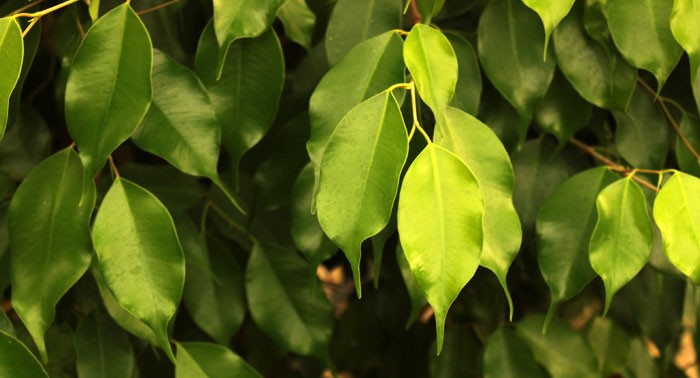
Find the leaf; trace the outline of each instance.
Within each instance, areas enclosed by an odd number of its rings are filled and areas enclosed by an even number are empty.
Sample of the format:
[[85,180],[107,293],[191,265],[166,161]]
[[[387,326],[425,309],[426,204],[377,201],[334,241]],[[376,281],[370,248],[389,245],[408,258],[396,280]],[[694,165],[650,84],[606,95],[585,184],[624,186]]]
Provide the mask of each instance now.
[[197,342],[189,342],[177,344],[177,359],[175,376],[178,378],[208,378],[232,376],[243,378],[261,378],[262,376],[239,356],[227,348],[219,345],[209,343]]
[[528,345],[516,336],[516,332],[510,328],[500,327],[492,333],[487,342],[484,353],[484,365],[483,369],[485,378],[516,378],[520,377],[541,378],[542,374]]
[[447,107],[443,117],[437,124],[434,137],[435,143],[453,152],[468,165],[478,180],[482,191],[484,207],[483,226],[483,248],[480,264],[495,273],[503,288],[509,303],[512,319],[513,307],[511,297],[507,285],[506,277],[510,266],[519,251],[522,239],[520,220],[513,204],[513,192],[514,182],[513,169],[507,152],[496,135],[488,127],[475,118],[455,108]]
[[437,354],[442,350],[445,320],[449,308],[461,290],[470,280],[478,267],[482,251],[484,203],[478,181],[472,172],[458,156],[439,146],[431,143],[416,157],[404,177],[399,199],[397,219],[400,241],[416,281],[434,310],[435,314],[437,335]]
[[328,350],[333,324],[333,315],[331,306],[318,283],[310,281],[308,277],[308,264],[291,250],[271,245],[262,244],[258,242],[254,247],[246,269],[246,291],[250,312],[255,324],[279,345],[292,352],[303,355],[311,355],[328,362]]
[[537,107],[535,111],[535,118],[539,126],[545,131],[554,135],[562,147],[579,130],[585,127],[590,117],[592,108],[591,104],[584,100],[560,74],[555,74],[553,82],[544,98]]
[[578,294],[596,276],[589,261],[589,244],[596,220],[595,205],[599,192],[618,178],[605,167],[598,167],[586,170],[570,178],[557,188],[553,194],[543,203],[538,214],[536,223],[537,239],[537,256],[541,273],[551,292],[551,302],[548,316],[549,320],[558,304]]
[[602,279],[605,286],[606,296],[604,315],[607,314],[613,295],[639,273],[646,264],[652,249],[653,241],[652,227],[647,210],[645,195],[640,186],[629,176],[609,185],[600,192],[596,200],[598,219],[590,239],[589,250],[591,267]]
[[445,0],[416,0],[417,7],[421,17],[421,22],[426,25],[430,24],[432,18],[437,15],[441,10],[445,3]]
[[637,77],[636,70],[621,59],[616,51],[606,52],[605,47],[588,36],[581,20],[583,11],[581,2],[574,5],[569,15],[562,21],[553,34],[553,42],[557,63],[563,74],[582,97],[594,105],[607,109],[624,110],[635,89]]
[[[22,94],[27,77],[32,66],[42,38],[43,33],[41,23],[37,23],[23,38],[23,47],[24,51],[22,61],[22,67],[16,84],[9,101],[9,110],[7,122],[8,127],[14,124],[17,118],[18,113],[21,109]],[[0,135],[0,139],[2,139],[2,135]]]
[[[489,3],[480,18],[478,36],[478,51],[483,70],[493,85],[518,111],[523,129],[528,125],[536,106],[544,96],[552,80],[555,66],[553,60],[543,61],[544,42],[541,38],[542,26],[536,16],[518,0],[497,0]],[[522,130],[520,140],[524,140],[525,134]],[[507,69],[504,69],[504,62],[508,62]]]
[[159,346],[164,350],[171,360],[175,360],[170,345],[168,333],[168,325],[173,318],[182,295],[185,276],[185,260],[172,219],[164,205],[151,193],[128,180],[117,177],[105,197],[95,218],[92,235],[99,266],[107,286],[120,306],[150,327],[157,336]]
[[[697,177],[700,177],[700,163],[696,157],[691,152],[681,138],[676,138],[675,151],[676,159],[681,170],[687,173],[692,174]],[[696,152],[700,151],[700,120],[686,113],[682,117],[680,124],[680,129],[682,133],[690,143]]]
[[312,39],[316,21],[316,16],[307,5],[305,0],[288,0],[279,10],[277,15],[283,25],[286,36],[291,40],[301,45],[309,52],[312,47]]
[[399,1],[389,0],[338,0],[329,19],[325,37],[326,56],[331,67],[337,64],[357,45],[366,40],[389,31],[400,28],[401,24],[402,5]]
[[654,359],[649,353],[645,340],[639,337],[632,340],[629,349],[629,354],[628,371],[631,371],[634,377],[641,378],[653,378],[659,376],[658,367]]
[[649,0],[642,3],[635,0],[608,0],[607,7],[607,15],[609,28],[614,42],[622,55],[632,66],[650,71],[656,78],[659,86],[657,92],[660,92],[666,80],[677,64],[682,53],[682,49],[675,40],[670,27],[669,20],[673,7],[672,2],[665,0]]
[[44,336],[54,319],[56,305],[61,298],[80,278],[90,265],[92,248],[89,231],[89,223],[95,200],[94,186],[90,187],[89,192],[83,193],[84,170],[78,155],[69,147],[51,156],[36,167],[18,188],[11,202],[8,214],[8,229],[11,243],[12,303],[15,310],[31,334],[43,360],[47,360]]
[[525,5],[537,13],[542,21],[544,28],[545,39],[544,42],[544,58],[546,61],[546,55],[550,37],[553,31],[561,21],[569,12],[574,4],[574,0],[521,0]]
[[627,362],[630,349],[631,338],[625,331],[612,320],[596,317],[592,321],[588,330],[587,339],[592,349],[598,360],[598,369],[602,376],[607,377],[621,373]]
[[119,170],[122,176],[150,191],[170,209],[186,209],[192,206],[199,201],[204,195],[204,189],[197,178],[184,174],[168,164],[162,165],[153,165],[127,164],[119,167]]
[[134,367],[134,355],[133,348],[127,334],[122,330],[101,310],[94,311],[78,325],[75,335],[75,348],[77,355],[77,369],[79,377],[131,377]]
[[585,342],[583,337],[570,328],[566,323],[557,319],[553,320],[546,335],[541,334],[541,327],[545,316],[539,315],[531,315],[520,321],[516,328],[517,335],[529,346],[537,361],[544,366],[552,377],[601,377],[597,371],[597,364],[594,354]]
[[396,252],[396,257],[399,268],[411,302],[411,312],[408,317],[406,324],[406,330],[413,324],[420,313],[427,303],[422,291],[417,285],[410,267],[400,243],[397,243]]
[[455,328],[447,328],[445,353],[440,356],[432,355],[429,362],[430,374],[430,378],[474,377],[480,375],[481,356],[480,349],[481,344],[473,329],[453,327]]
[[4,332],[0,331],[0,376],[18,378],[29,378],[48,377],[47,373],[36,358],[32,354],[27,347],[14,337]]
[[453,49],[448,39],[438,30],[422,24],[417,24],[411,30],[406,40],[403,52],[405,63],[415,81],[418,92],[423,100],[432,110],[435,115],[442,112],[452,100],[457,82],[458,70],[458,63]]
[[391,215],[385,227],[377,234],[372,237],[371,241],[373,256],[373,264],[372,268],[373,274],[373,284],[375,289],[379,288],[380,276],[381,274],[384,251],[386,245],[389,240],[397,231],[396,218],[396,211],[397,203],[394,202]]
[[317,199],[317,212],[319,223],[326,234],[345,254],[349,261],[353,272],[358,297],[361,297],[361,278],[360,269],[361,245],[364,240],[382,231],[389,221],[398,188],[399,180],[408,152],[408,137],[399,105],[391,92],[385,91],[359,104],[344,117],[335,130],[325,150],[320,168],[319,189]]
[[482,89],[482,81],[481,74],[476,52],[470,42],[463,37],[455,33],[444,33],[453,49],[458,62],[458,75],[454,95],[449,105],[462,110],[472,115],[478,114]]
[[0,143],[0,172],[9,175],[16,181],[20,181],[26,177],[36,165],[40,163],[44,158],[50,154],[52,145],[51,134],[46,123],[36,110],[30,107],[24,106],[20,111],[15,123],[9,127],[4,138]]
[[675,172],[671,178],[663,186],[658,194],[654,203],[653,213],[656,223],[661,231],[664,244],[665,251],[670,261],[683,273],[692,279],[696,284],[700,283],[700,201],[700,179],[682,172]]
[[87,33],[74,58],[68,78],[65,97],[65,114],[69,132],[78,147],[88,177],[92,177],[104,164],[110,154],[131,135],[145,115],[152,100],[152,90],[151,73],[153,50],[148,33],[138,16],[129,5],[126,3],[115,8],[96,21]]
[[11,320],[10,320],[5,312],[0,311],[0,332],[3,332],[11,336],[15,336],[15,330],[12,324]]
[[3,58],[0,64],[0,139],[1,141],[7,125],[9,108],[10,98],[17,83],[20,77],[24,55],[24,42],[22,36],[22,31],[15,18],[0,18],[0,54]]
[[88,5],[89,14],[92,21],[94,23],[99,17],[100,0],[89,0]]
[[696,0],[675,0],[670,18],[670,28],[674,38],[682,47],[687,52],[690,59],[691,77],[691,83],[696,77],[697,73],[700,68],[700,26],[697,21],[700,17],[700,1]]

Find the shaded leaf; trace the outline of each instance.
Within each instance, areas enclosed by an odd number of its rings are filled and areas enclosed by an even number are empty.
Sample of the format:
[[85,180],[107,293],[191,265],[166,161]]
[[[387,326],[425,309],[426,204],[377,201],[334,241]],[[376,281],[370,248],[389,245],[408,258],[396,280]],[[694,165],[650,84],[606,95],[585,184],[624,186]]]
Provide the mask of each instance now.
[[124,177],[150,191],[170,209],[186,209],[192,206],[199,201],[204,195],[204,188],[200,183],[197,178],[184,174],[170,165],[153,165],[127,164],[119,167],[120,174]]
[[501,327],[493,332],[489,338],[486,345],[484,355],[484,377],[489,378],[516,378],[520,377],[541,378],[542,374],[528,345],[517,336],[515,331],[509,328]]
[[[43,33],[40,21],[23,37],[23,43],[24,51],[21,71],[18,79],[9,101],[9,112],[7,122],[8,127],[13,124],[17,118],[17,114],[21,109],[21,100],[25,82],[32,66],[42,38]],[[0,139],[2,139],[2,135],[0,135]]]
[[482,82],[481,73],[475,49],[469,41],[456,33],[444,33],[453,49],[458,62],[458,76],[454,94],[450,106],[460,109],[472,115],[477,115],[479,108],[482,89]]
[[421,22],[427,25],[429,25],[432,18],[437,15],[445,4],[445,0],[416,0],[417,7],[421,17]]
[[606,319],[597,317],[591,321],[587,334],[587,340],[598,360],[598,369],[602,376],[608,377],[617,373],[621,373],[627,362],[630,349],[631,338],[622,328],[609,318]]
[[400,243],[397,243],[396,252],[396,257],[399,268],[408,293],[411,303],[411,312],[408,317],[406,324],[407,329],[413,324],[420,313],[427,303],[427,301],[421,290],[417,285],[403,249]]
[[658,367],[654,359],[649,353],[645,340],[639,337],[632,340],[629,347],[629,353],[627,371],[631,371],[636,378],[654,378],[659,376]]
[[544,57],[546,60],[546,52],[550,37],[553,31],[561,21],[569,12],[574,4],[574,0],[522,0],[524,4],[536,12],[542,21],[544,28],[544,33],[545,37],[544,44],[545,55]]
[[3,311],[0,311],[0,332],[3,332],[11,336],[15,336],[15,330],[10,319],[8,317]]
[[0,142],[0,172],[8,175],[18,182],[26,177],[36,165],[40,163],[44,158],[50,154],[52,141],[51,134],[47,125],[38,112],[30,107],[24,106],[20,111],[14,124],[9,126],[4,138]]
[[675,0],[670,18],[670,27],[674,38],[682,47],[687,52],[690,59],[691,77],[691,83],[696,77],[697,73],[700,68],[700,25],[697,21],[700,17],[700,2],[697,0]]
[[[697,177],[700,177],[700,162],[691,152],[681,138],[677,138],[675,145],[675,153],[679,168],[686,173],[692,174]],[[682,117],[680,124],[680,129],[683,134],[696,152],[700,151],[700,120],[686,113]]]
[[585,127],[589,119],[592,108],[591,104],[584,100],[560,74],[555,74],[554,79],[543,100],[540,102],[535,111],[535,118],[538,124],[543,130],[552,134],[556,137],[559,142],[560,146],[566,144],[569,139],[574,136],[577,131]]
[[127,334],[122,330],[101,310],[91,312],[78,326],[75,335],[75,348],[77,356],[77,368],[79,377],[99,377],[103,378],[112,377],[131,377],[134,367],[134,356],[132,346]]
[[0,331],[0,376],[18,378],[31,378],[48,377],[47,373],[41,365],[27,348],[27,347],[14,337],[4,332]]
[[445,338],[445,352],[439,356],[432,355],[430,358],[430,378],[436,378],[469,377],[474,377],[480,375],[481,353],[481,343],[472,329],[455,327],[453,328],[447,328]]
[[219,345],[208,343],[198,342],[178,343],[177,350],[176,378],[215,378],[222,377],[261,378],[262,376],[239,356],[227,348]]
[[20,77],[24,55],[24,43],[21,29],[15,18],[0,18],[0,54],[3,58],[0,64],[0,139],[1,141],[7,125],[10,100],[10,98],[17,83]]
[[314,29],[316,22],[316,16],[309,8],[305,0],[288,0],[279,10],[277,15],[284,26],[285,35],[291,40],[299,44],[310,51],[312,47],[312,40]]

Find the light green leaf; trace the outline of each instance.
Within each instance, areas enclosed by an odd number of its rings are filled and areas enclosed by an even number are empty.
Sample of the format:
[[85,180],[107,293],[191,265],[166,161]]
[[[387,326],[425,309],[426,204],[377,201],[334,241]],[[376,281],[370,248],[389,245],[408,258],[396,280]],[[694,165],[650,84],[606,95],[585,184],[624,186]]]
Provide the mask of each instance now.
[[78,325],[75,335],[75,348],[77,356],[77,369],[79,377],[92,378],[106,378],[131,377],[134,367],[134,354],[132,345],[127,334],[121,329],[101,310],[94,311]]
[[80,278],[90,266],[92,248],[90,238],[89,223],[95,200],[94,186],[90,185],[89,192],[83,194],[83,183],[84,171],[78,155],[71,149],[65,149],[48,158],[34,169],[18,188],[10,205],[8,216],[8,228],[11,246],[12,292],[12,302],[15,310],[31,334],[44,361],[47,360],[44,336],[54,319],[56,305],[61,298]]
[[339,123],[326,147],[320,169],[319,188],[317,199],[317,213],[320,225],[328,237],[343,250],[350,263],[354,276],[358,297],[361,297],[361,278],[360,269],[361,245],[364,240],[380,232],[388,223],[398,188],[399,180],[408,152],[408,137],[399,105],[391,92],[385,91],[361,103],[350,111]]
[[411,312],[408,317],[406,324],[406,330],[413,324],[420,313],[427,303],[427,301],[421,290],[417,285],[410,267],[400,243],[397,243],[396,252],[396,259],[411,302]]
[[239,356],[227,348],[219,345],[209,343],[197,342],[190,342],[177,344],[177,357],[176,370],[175,374],[176,378],[221,378],[228,377],[251,378],[262,378],[262,376]]
[[682,172],[676,172],[666,183],[658,194],[654,203],[653,216],[662,234],[665,251],[670,261],[682,272],[693,280],[696,284],[700,284],[700,179]]
[[[543,62],[544,44],[542,37],[542,25],[535,15],[518,0],[496,0],[489,3],[483,13],[479,22],[478,49],[483,70],[495,87],[517,110],[521,118],[522,127],[526,128],[534,111],[536,106],[545,95],[553,77],[555,65],[552,59]],[[525,138],[525,132],[521,130],[521,140]]]
[[455,33],[448,33],[444,33],[449,41],[454,51],[458,64],[458,77],[454,93],[450,106],[460,109],[472,115],[476,115],[479,110],[480,100],[482,89],[482,82],[481,73],[476,52],[471,43],[463,37]]
[[39,362],[24,344],[12,336],[4,332],[0,331],[0,376],[16,378],[33,378],[48,377],[47,373]]
[[79,150],[88,177],[92,177],[104,164],[110,154],[131,135],[145,115],[152,100],[152,89],[151,74],[153,51],[149,35],[140,19],[127,2],[115,8],[100,18],[88,31],[73,60],[67,83],[65,97],[65,112],[68,129]]
[[299,44],[310,51],[312,47],[312,38],[316,21],[316,16],[307,5],[305,0],[288,0],[279,10],[277,15],[284,27],[285,35],[291,40]]
[[670,18],[670,25],[671,31],[675,39],[683,48],[687,52],[690,59],[691,77],[691,83],[695,78],[697,73],[700,68],[700,25],[697,20],[700,20],[700,0],[675,0]]
[[609,318],[606,319],[597,317],[591,321],[587,334],[587,340],[598,360],[598,369],[603,377],[609,377],[621,373],[627,363],[631,340],[629,335],[622,328]]
[[579,130],[585,127],[591,114],[592,106],[579,95],[561,74],[555,74],[553,82],[544,98],[537,107],[535,113],[535,118],[538,124],[543,130],[552,134],[556,137],[559,142],[560,146],[566,144],[569,139]]
[[0,18],[0,55],[2,58],[0,61],[0,140],[2,140],[7,124],[10,98],[17,83],[21,73],[24,54],[24,43],[20,27],[15,18]]
[[[694,175],[700,178],[700,163],[696,157],[691,152],[681,138],[676,138],[675,151],[676,159],[681,170]],[[682,117],[680,124],[680,130],[689,142],[696,152],[700,151],[700,120],[697,118],[686,113]]]
[[338,0],[329,19],[325,37],[325,45],[328,61],[331,66],[335,66],[358,44],[373,37],[391,30],[400,28],[401,24],[402,5],[400,1],[388,0]]
[[[21,71],[18,79],[9,101],[9,110],[7,122],[8,127],[14,124],[17,118],[18,112],[22,110],[21,108],[27,106],[27,104],[21,106],[22,94],[27,77],[32,66],[42,38],[43,32],[41,25],[43,24],[39,21],[23,38],[23,45],[24,51]],[[0,131],[0,139],[2,139],[2,134]],[[56,38],[61,38],[57,36]]]
[[673,5],[671,1],[665,0],[649,0],[642,2],[635,0],[607,0],[607,15],[609,28],[614,42],[622,55],[632,66],[650,71],[656,78],[658,85],[658,92],[660,92],[666,80],[677,64],[682,54],[682,49],[674,39],[669,22]]
[[435,143],[453,152],[468,165],[478,180],[482,191],[484,207],[483,226],[483,248],[480,264],[495,273],[504,290],[509,303],[511,318],[513,311],[512,301],[507,285],[506,277],[510,266],[519,251],[522,238],[521,224],[513,203],[513,192],[514,182],[513,169],[507,152],[493,131],[477,119],[456,108],[447,107],[443,118],[437,122],[434,138]]
[[636,70],[625,62],[615,51],[606,52],[605,47],[588,36],[582,22],[583,4],[580,2],[574,5],[569,15],[562,21],[553,34],[553,42],[557,63],[563,74],[582,97],[594,105],[607,109],[624,110],[636,86],[637,75]]
[[541,273],[551,292],[550,318],[558,304],[578,294],[596,276],[589,262],[589,243],[596,221],[595,205],[597,196],[602,189],[618,178],[606,166],[586,170],[568,179],[542,204],[536,221],[538,261]]
[[472,172],[458,156],[440,146],[431,143],[418,155],[409,168],[403,180],[399,201],[397,218],[400,241],[416,281],[434,310],[437,330],[437,354],[442,348],[446,315],[451,305],[461,290],[472,277],[478,267],[482,251],[484,203],[478,181]]
[[569,12],[574,4],[574,0],[522,0],[523,3],[538,14],[542,21],[544,28],[544,33],[545,37],[544,44],[544,58],[546,61],[546,55],[550,37],[553,31],[562,20]]
[[88,0],[88,8],[90,17],[93,23],[94,22],[99,18],[99,16],[100,0]]
[[541,378],[542,374],[528,345],[517,336],[513,329],[501,327],[492,333],[487,342],[484,353],[484,365],[483,369],[485,378],[517,378],[521,377],[536,378]]
[[175,360],[170,344],[168,332],[168,325],[173,318],[182,295],[185,276],[185,261],[172,219],[164,205],[152,193],[129,181],[118,177],[105,196],[94,222],[92,236],[99,264],[105,283],[121,307],[149,326],[157,336],[159,345],[173,361]]
[[246,269],[246,291],[251,315],[257,326],[275,341],[279,345],[297,354],[315,356],[325,362],[329,359],[328,349],[334,320],[330,302],[326,298],[320,284],[309,280],[308,274],[309,266],[295,251],[274,246],[256,243]]
[[647,262],[652,249],[653,239],[651,221],[647,211],[645,195],[641,188],[630,176],[619,180],[609,185],[600,192],[596,200],[598,219],[590,239],[589,250],[591,267],[602,279],[605,286],[606,296],[604,314],[607,314],[612,298],[617,291],[635,277]]

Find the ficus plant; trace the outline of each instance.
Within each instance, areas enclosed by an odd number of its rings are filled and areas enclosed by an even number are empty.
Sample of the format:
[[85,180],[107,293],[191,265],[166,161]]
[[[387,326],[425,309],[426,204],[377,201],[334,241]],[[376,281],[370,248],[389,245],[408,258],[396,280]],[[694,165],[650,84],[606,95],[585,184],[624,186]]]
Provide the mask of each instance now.
[[639,377],[696,375],[697,318],[700,313],[700,118],[700,0],[35,0],[5,0],[0,11],[0,377]]

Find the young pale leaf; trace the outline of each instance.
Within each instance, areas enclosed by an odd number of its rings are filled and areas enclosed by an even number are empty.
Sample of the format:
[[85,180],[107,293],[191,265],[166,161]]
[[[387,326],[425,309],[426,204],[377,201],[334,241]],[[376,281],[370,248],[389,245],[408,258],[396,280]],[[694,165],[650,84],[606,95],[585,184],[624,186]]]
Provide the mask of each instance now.
[[12,297],[13,307],[31,334],[45,362],[47,358],[44,336],[54,318],[56,305],[60,299],[80,278],[90,265],[92,249],[89,230],[89,223],[95,200],[94,185],[88,193],[83,193],[83,183],[84,171],[78,155],[71,149],[64,149],[48,158],[34,169],[18,188],[9,207],[8,226],[11,247]]
[[458,64],[458,76],[455,91],[450,106],[460,109],[470,114],[475,115],[478,113],[482,88],[482,82],[481,73],[476,52],[472,45],[468,40],[457,34],[453,33],[445,33],[454,51]]
[[10,98],[21,74],[24,55],[24,43],[20,26],[14,18],[0,18],[0,55],[3,59],[0,59],[0,139],[1,141],[7,126]]
[[333,324],[332,308],[319,284],[308,279],[309,266],[295,251],[275,246],[256,243],[246,269],[246,291],[251,315],[257,326],[273,339],[279,345],[295,353],[303,355],[312,355],[326,362],[329,357],[328,350]]
[[[676,139],[675,151],[676,159],[681,170],[694,175],[700,178],[700,162],[691,152],[681,138]],[[680,127],[681,131],[696,152],[700,151],[700,120],[697,118],[686,113],[683,116],[680,123]]]
[[700,179],[682,172],[676,172],[666,183],[658,194],[654,203],[653,216],[662,234],[666,254],[671,262],[682,272],[693,280],[696,284],[700,284]]
[[152,193],[129,181],[118,177],[105,196],[94,222],[92,236],[99,264],[105,283],[121,307],[149,326],[157,336],[159,344],[170,358],[174,361],[168,333],[168,326],[176,311],[182,295],[185,276],[185,260],[171,216],[163,204]]
[[504,290],[509,303],[511,316],[513,312],[512,302],[506,279],[509,268],[520,248],[522,233],[520,221],[512,201],[514,182],[513,169],[507,152],[497,137],[490,128],[468,114],[456,108],[449,107],[444,111],[444,116],[437,124],[434,137],[435,143],[453,152],[468,165],[478,180],[482,189],[484,207],[483,226],[483,248],[480,264],[495,273]]
[[609,377],[621,373],[628,361],[631,339],[629,335],[619,326],[613,320],[596,317],[591,321],[587,334],[587,340],[598,360],[598,368],[603,377]]
[[0,376],[4,377],[21,378],[34,378],[49,377],[47,373],[39,362],[25,345],[14,337],[4,332],[0,331]]
[[329,19],[325,37],[325,45],[328,62],[332,67],[338,64],[355,46],[368,39],[388,31],[401,28],[401,1],[387,0],[338,0]]
[[687,52],[690,59],[691,73],[691,81],[695,80],[697,73],[700,68],[700,23],[697,21],[700,20],[700,0],[675,0],[670,19],[670,26],[672,34],[676,40],[683,48]]
[[578,294],[595,276],[589,261],[589,242],[596,220],[595,204],[597,196],[602,189],[618,178],[605,167],[599,167],[586,170],[572,177],[559,186],[541,207],[536,221],[538,261],[542,275],[551,292],[550,318],[558,304]]
[[607,15],[609,28],[614,42],[620,52],[632,66],[649,71],[656,77],[658,85],[658,92],[660,92],[666,80],[677,64],[682,54],[682,49],[674,39],[669,22],[672,10],[673,2],[666,0],[650,0],[643,2],[635,0],[609,0],[607,4]]
[[574,4],[574,0],[521,0],[524,4],[536,12],[541,18],[544,28],[545,39],[544,42],[544,57],[546,60],[546,55],[550,37],[553,31],[562,20],[569,12]]
[[152,86],[151,75],[153,50],[148,32],[138,16],[127,2],[113,9],[102,17],[89,29],[72,63],[66,86],[65,99],[65,112],[68,129],[78,148],[88,176],[92,177],[104,164],[108,156],[131,135],[146,114],[152,100]]
[[641,188],[630,176],[609,185],[601,191],[596,200],[598,219],[590,239],[589,250],[591,267],[602,279],[605,286],[606,296],[604,314],[607,314],[612,298],[617,291],[637,275],[647,262],[652,249],[653,239],[651,222],[647,210],[645,196]]
[[382,231],[389,221],[398,188],[399,180],[408,152],[408,137],[399,105],[391,92],[385,91],[359,104],[344,117],[335,130],[325,150],[320,168],[319,189],[317,199],[317,212],[319,223],[328,237],[343,250],[350,263],[354,276],[358,297],[361,297],[361,278],[360,271],[361,245],[364,240]]
[[421,290],[418,286],[414,278],[410,267],[400,243],[397,243],[396,252],[396,259],[411,302],[411,312],[408,317],[406,324],[407,329],[411,326],[427,303],[427,302]]
[[591,104],[586,101],[578,94],[561,74],[555,74],[553,82],[544,98],[537,107],[535,113],[535,118],[539,126],[545,131],[554,135],[562,146],[579,130],[585,126],[590,116],[592,108]]
[[109,316],[100,310],[94,311],[79,324],[75,334],[75,347],[77,358],[77,369],[79,377],[88,377],[105,378],[130,377],[134,368],[134,354],[132,345],[127,334],[115,324]]
[[[538,102],[544,97],[554,74],[555,64],[553,58],[543,62],[544,44],[542,37],[542,25],[535,15],[518,0],[497,0],[489,3],[483,13],[479,22],[478,49],[483,70],[495,87],[518,111],[523,127],[527,126]],[[524,131],[520,137],[524,139]]]
[[487,342],[484,353],[484,365],[483,369],[485,378],[517,378],[521,377],[536,378],[541,378],[542,374],[528,345],[516,335],[515,331],[509,328],[501,327],[492,333]]
[[249,365],[239,356],[226,347],[220,345],[200,342],[190,342],[177,344],[177,361],[175,374],[176,378],[213,378],[226,377],[249,378],[262,378],[262,375]]
[[312,47],[312,40],[314,29],[316,22],[316,16],[307,5],[305,0],[288,0],[279,10],[277,15],[284,27],[285,34],[288,38],[304,47],[307,51],[311,51]]
[[397,218],[400,241],[415,279],[435,312],[437,335],[437,349],[438,355],[442,348],[446,315],[451,305],[461,290],[472,277],[478,267],[482,251],[484,202],[477,178],[458,156],[440,146],[430,143],[419,155],[410,166],[403,180],[399,201]]
[[449,40],[437,29],[421,24],[416,24],[408,35],[403,52],[405,63],[415,81],[418,92],[425,103],[430,107],[434,114],[440,114],[450,103],[454,95],[458,77],[458,62]]

